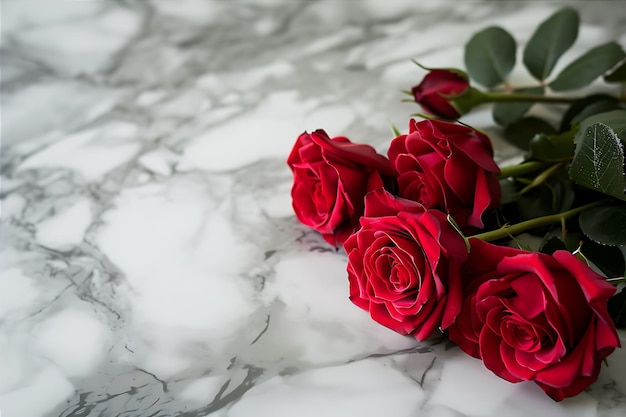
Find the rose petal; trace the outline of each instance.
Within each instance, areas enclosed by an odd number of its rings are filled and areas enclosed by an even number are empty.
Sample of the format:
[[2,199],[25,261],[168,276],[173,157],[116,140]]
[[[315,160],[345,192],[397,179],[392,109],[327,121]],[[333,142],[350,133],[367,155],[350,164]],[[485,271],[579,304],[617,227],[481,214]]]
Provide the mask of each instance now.
[[503,300],[503,302],[508,309],[515,312],[528,319],[531,319],[541,314],[545,311],[545,307],[547,303],[540,280],[535,276],[531,274],[523,274],[510,281],[510,287],[515,292],[516,296]]
[[311,140],[322,149],[322,153],[327,160],[335,161],[340,158],[349,163],[356,163],[380,172],[384,175],[393,175],[389,160],[382,155],[378,154],[374,148],[365,144],[358,144],[348,141],[347,138],[341,137],[330,139],[326,132],[322,130],[316,130],[310,134]]
[[529,381],[534,379],[536,373],[532,370],[521,365],[518,361],[515,349],[505,343],[500,343],[500,354],[504,365],[507,371],[515,378],[525,381]]
[[377,189],[368,193],[365,197],[365,218],[371,217],[375,218],[389,216],[395,216],[400,212],[420,213],[425,211],[425,207],[417,202],[393,196],[392,194],[383,189]]
[[502,359],[500,349],[501,338],[496,334],[487,328],[486,328],[480,333],[479,344],[481,357],[485,366],[498,376],[508,381],[513,383],[522,381],[523,380],[513,375],[506,367]]

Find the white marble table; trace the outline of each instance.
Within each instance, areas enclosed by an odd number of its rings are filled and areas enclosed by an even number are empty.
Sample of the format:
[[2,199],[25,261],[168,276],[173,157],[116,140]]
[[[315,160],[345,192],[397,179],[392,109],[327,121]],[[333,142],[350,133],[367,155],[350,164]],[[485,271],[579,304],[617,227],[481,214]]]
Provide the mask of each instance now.
[[[169,0],[139,1],[2,0],[2,161],[0,253],[0,408],[2,417],[75,416],[272,416],[625,416],[626,392],[604,369],[599,381],[578,397],[555,403],[532,383],[510,384],[494,376],[478,362],[438,338],[422,344],[381,327],[348,300],[344,253],[336,252],[294,219],[290,201],[291,174],[284,161],[299,132],[319,128],[385,149],[391,137],[390,124],[404,128],[417,106],[401,102],[401,90],[419,82],[424,73],[409,61],[413,57],[431,67],[462,65],[462,46],[473,32],[489,24],[502,24],[523,44],[536,24],[564,3],[531,1],[423,1]],[[618,1],[568,2],[580,9],[583,24],[579,40],[564,61],[603,41],[615,39],[625,46],[626,7]],[[487,109],[462,119],[480,129],[492,126]],[[498,142],[498,159],[509,157],[514,150]],[[520,70],[513,79],[523,83],[528,77]]]

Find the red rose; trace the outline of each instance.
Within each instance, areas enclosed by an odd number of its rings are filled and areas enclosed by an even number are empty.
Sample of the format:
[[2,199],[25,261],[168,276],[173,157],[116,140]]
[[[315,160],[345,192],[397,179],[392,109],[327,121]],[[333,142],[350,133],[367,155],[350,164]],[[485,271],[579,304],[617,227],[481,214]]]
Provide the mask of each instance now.
[[396,198],[380,188],[366,195],[365,215],[360,221],[362,227],[345,241],[344,247],[348,256],[348,272],[351,302],[368,311],[374,320],[401,334],[411,334],[419,340],[424,340],[438,327],[445,328],[453,323],[460,309],[462,289],[461,282],[461,268],[468,255],[464,240],[449,224],[444,213],[434,210],[427,210],[416,202]]
[[607,312],[607,301],[616,291],[612,285],[567,251],[556,251],[552,256],[545,254],[492,245],[478,239],[470,239],[471,247],[469,258],[463,270],[471,281],[467,284],[462,309],[455,323],[448,328],[450,338],[465,352],[484,361],[485,366],[497,375],[511,382],[533,381],[556,401],[577,395],[597,379],[601,363],[620,343],[613,323]]
[[317,130],[311,133],[304,133],[299,136],[287,160],[289,166],[293,172],[294,180],[292,190],[293,208],[298,219],[304,224],[321,233],[326,241],[333,245],[340,244],[353,232],[364,209],[364,197],[368,190],[381,186],[379,174],[383,176],[392,176],[392,171],[388,159],[377,153],[370,145],[354,144],[344,137],[329,138],[325,131]]
[[460,115],[459,111],[453,106],[445,96],[457,95],[465,91],[470,86],[467,78],[453,71],[441,69],[431,70],[419,85],[415,86],[411,89],[415,102],[421,105],[424,110],[429,113],[445,119],[457,119]]
[[493,159],[493,147],[488,137],[480,132],[466,126],[437,120],[426,120],[419,122],[412,120],[409,127],[409,134],[399,136],[392,141],[388,153],[398,181],[399,196],[420,202],[427,208],[438,209],[450,214],[463,230],[485,227],[481,218],[485,211],[498,206],[501,193],[497,175],[500,171]]

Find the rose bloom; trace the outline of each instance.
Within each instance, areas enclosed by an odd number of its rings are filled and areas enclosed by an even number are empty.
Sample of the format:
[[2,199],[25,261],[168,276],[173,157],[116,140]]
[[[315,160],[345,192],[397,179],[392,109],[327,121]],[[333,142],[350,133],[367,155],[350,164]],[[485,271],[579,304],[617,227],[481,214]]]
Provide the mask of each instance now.
[[378,153],[369,145],[351,143],[349,139],[342,137],[330,138],[324,130],[317,130],[309,134],[305,132],[299,136],[287,160],[289,166],[293,172],[294,180],[292,191],[293,208],[298,219],[304,224],[321,233],[326,241],[333,245],[341,244],[353,232],[364,209],[364,196],[368,191],[381,185],[381,176],[391,178],[392,172],[388,159]]
[[448,328],[450,338],[465,352],[484,361],[485,366],[497,375],[511,382],[533,381],[556,401],[579,394],[597,379],[602,361],[620,344],[613,322],[607,312],[607,301],[615,292],[615,288],[602,277],[566,250],[557,251],[552,255],[493,245],[475,238],[470,240],[471,248],[469,257],[463,271],[470,280],[466,287],[462,309],[455,323]]
[[394,197],[381,188],[366,195],[365,216],[360,219],[361,228],[345,241],[344,247],[348,256],[348,272],[351,302],[369,312],[373,320],[401,334],[410,334],[419,340],[425,340],[437,327],[444,328],[453,323],[460,309],[462,292],[461,277],[461,268],[468,254],[464,239],[450,226],[444,213],[434,210],[427,210],[417,202]]
[[470,87],[467,79],[459,74],[449,70],[441,69],[436,69],[430,71],[424,78],[421,83],[411,89],[415,102],[421,105],[424,110],[430,114],[446,119],[457,119],[460,115],[459,111],[443,96],[450,96],[460,94]]
[[426,120],[418,122],[411,120],[408,134],[399,136],[392,141],[388,153],[399,185],[399,196],[420,202],[427,208],[438,209],[450,214],[463,231],[471,231],[483,228],[482,215],[489,209],[497,207],[500,201],[501,191],[497,176],[500,171],[493,159],[493,147],[488,137],[482,133],[466,126],[438,120]]

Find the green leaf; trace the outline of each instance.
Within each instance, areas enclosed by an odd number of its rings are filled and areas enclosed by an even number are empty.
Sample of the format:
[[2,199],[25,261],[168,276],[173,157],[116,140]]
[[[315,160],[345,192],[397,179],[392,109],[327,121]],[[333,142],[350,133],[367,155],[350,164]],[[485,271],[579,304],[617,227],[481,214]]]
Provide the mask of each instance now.
[[574,9],[567,7],[558,11],[540,25],[533,34],[525,48],[523,56],[523,61],[526,67],[535,78],[542,81],[546,79],[550,74],[561,55],[572,46],[578,36],[579,22],[579,18],[578,14]]
[[607,206],[590,208],[582,212],[579,217],[579,222],[581,229],[585,235],[595,242],[605,245],[613,246],[626,245],[626,206],[621,205],[619,206]]
[[583,120],[587,119],[592,116],[609,112],[615,110],[621,109],[618,101],[614,99],[610,100],[606,99],[608,100],[603,100],[592,103],[586,107],[577,115],[572,119],[572,123],[575,124],[581,123]]
[[515,64],[516,54],[516,43],[513,37],[505,30],[499,27],[489,27],[475,34],[465,46],[465,55],[464,57],[465,65],[471,78],[486,87],[492,87],[505,82]]
[[626,82],[626,59],[620,65],[616,67],[607,74],[604,78],[605,81],[613,83],[616,82]]
[[503,136],[506,141],[523,150],[529,150],[531,141],[536,134],[543,133],[551,134],[555,132],[555,130],[550,124],[543,120],[535,117],[527,117],[512,123],[507,126],[503,132]]
[[541,246],[539,250],[541,253],[545,253],[550,255],[554,253],[555,251],[560,250],[567,250],[565,243],[561,239],[556,236],[552,236],[551,238],[544,242]]
[[503,205],[509,204],[518,201],[520,197],[520,194],[518,190],[514,181],[510,178],[500,179],[499,181],[501,192],[500,204]]
[[618,293],[609,299],[607,305],[607,310],[610,316],[613,320],[615,325],[618,329],[626,329],[626,286]]
[[613,102],[618,107],[618,101],[615,97],[605,94],[592,94],[576,101],[569,107],[563,116],[560,127],[560,131],[566,131],[570,130],[573,123],[572,121],[574,118],[581,119],[576,116],[582,113],[587,114],[587,117],[591,115],[588,111],[584,110],[589,106],[598,102]]
[[622,110],[615,110],[599,114],[597,114],[587,118],[581,122],[581,129],[586,128],[596,123],[601,123],[610,127],[617,135],[621,140],[626,142],[626,110],[620,109]]
[[530,143],[530,159],[551,162],[566,161],[572,159],[575,150],[574,137],[574,131],[568,131],[561,134],[539,134],[533,137]]
[[610,69],[626,56],[620,45],[615,42],[610,42],[592,49],[571,63],[558,75],[556,79],[549,84],[550,88],[555,91],[563,91],[585,87],[601,75]]
[[[571,182],[567,177],[566,171],[562,175],[556,174],[540,187],[536,187],[521,195],[516,205],[519,213],[515,216],[510,216],[520,221],[527,220],[547,215],[558,213],[569,210],[573,205],[575,197],[575,193]],[[558,225],[552,225],[547,228],[561,227]],[[541,233],[541,229],[534,230]]]
[[570,167],[569,174],[573,181],[580,185],[626,201],[624,173],[624,158],[623,145],[615,131],[605,124],[597,122],[580,129],[576,136],[576,151]]
[[618,246],[607,246],[597,243],[585,236],[583,236],[581,250],[585,256],[589,260],[602,271],[602,273],[609,277],[616,277],[623,276],[626,268],[624,257],[624,255]]
[[[521,119],[526,113],[535,103],[531,102],[507,103],[503,102],[499,102],[494,105],[492,114],[494,121],[500,125],[507,125]],[[523,94],[544,95],[544,88],[540,86],[539,87],[535,87],[515,89],[511,94],[519,93]]]

